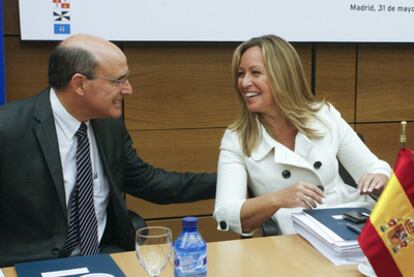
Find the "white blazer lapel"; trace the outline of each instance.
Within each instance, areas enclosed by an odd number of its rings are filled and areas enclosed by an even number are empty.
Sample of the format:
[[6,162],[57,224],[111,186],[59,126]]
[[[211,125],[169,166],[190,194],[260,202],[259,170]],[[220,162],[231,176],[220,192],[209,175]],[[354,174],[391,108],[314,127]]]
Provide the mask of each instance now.
[[274,151],[274,159],[275,163],[284,164],[308,169],[312,171],[314,171],[313,167],[299,154],[292,151],[285,146],[279,143],[277,143],[277,144]]

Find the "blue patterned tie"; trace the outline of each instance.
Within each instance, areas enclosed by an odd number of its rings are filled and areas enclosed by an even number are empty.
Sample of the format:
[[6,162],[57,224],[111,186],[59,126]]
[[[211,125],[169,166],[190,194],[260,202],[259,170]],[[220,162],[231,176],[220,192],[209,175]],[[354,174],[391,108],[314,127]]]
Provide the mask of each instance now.
[[67,256],[71,254],[74,249],[79,243],[81,252],[80,255],[93,255],[99,253],[98,242],[97,223],[94,206],[93,191],[92,169],[90,157],[89,142],[87,134],[87,127],[85,123],[82,123],[76,134],[78,141],[76,156],[76,164],[77,170],[76,183],[73,192],[71,202],[69,226],[68,237],[61,251],[60,256]]

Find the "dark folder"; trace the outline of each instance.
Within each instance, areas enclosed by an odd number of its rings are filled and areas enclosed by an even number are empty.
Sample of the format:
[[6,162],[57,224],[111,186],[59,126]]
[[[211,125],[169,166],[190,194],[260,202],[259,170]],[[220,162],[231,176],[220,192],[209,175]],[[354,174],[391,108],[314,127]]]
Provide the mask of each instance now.
[[125,275],[109,255],[103,254],[104,255],[86,256],[76,256],[64,258],[47,260],[22,263],[15,264],[15,267],[18,277],[33,277],[42,276],[42,273],[57,271],[70,270],[82,268],[87,268],[89,273],[66,275],[71,277],[84,275],[94,273],[106,273],[118,277],[125,277]]
[[346,212],[353,211],[357,211],[363,213],[370,214],[370,210],[366,208],[331,208],[327,209],[304,209],[304,212],[310,215],[334,232],[344,240],[356,240],[360,234],[358,234],[348,228],[347,225],[348,221],[342,218],[340,219],[336,219],[332,216],[342,215]]

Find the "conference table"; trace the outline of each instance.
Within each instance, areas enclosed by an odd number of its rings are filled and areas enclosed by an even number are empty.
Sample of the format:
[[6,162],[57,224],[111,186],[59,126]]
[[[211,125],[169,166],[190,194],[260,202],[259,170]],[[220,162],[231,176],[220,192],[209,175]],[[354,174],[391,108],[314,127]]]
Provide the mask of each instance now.
[[[364,276],[357,269],[357,265],[335,266],[315,249],[305,240],[301,237],[297,235],[283,236],[263,237],[238,240],[224,241],[208,243],[208,254],[207,258],[208,268],[208,276],[213,277],[236,276],[234,277],[273,276],[360,276]],[[139,264],[134,251],[112,254],[111,256],[126,275],[127,276],[148,276]],[[170,262],[160,275],[162,277],[173,276],[173,266],[171,257]],[[5,277],[17,277],[14,267],[2,268]]]

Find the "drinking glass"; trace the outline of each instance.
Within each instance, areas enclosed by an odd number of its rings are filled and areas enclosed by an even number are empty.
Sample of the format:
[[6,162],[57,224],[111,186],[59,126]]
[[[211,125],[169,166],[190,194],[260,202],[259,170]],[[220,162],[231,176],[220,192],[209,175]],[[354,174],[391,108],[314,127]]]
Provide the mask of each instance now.
[[166,227],[156,226],[147,227],[141,228],[136,232],[136,253],[139,261],[141,265],[145,270],[151,277],[157,277],[167,264],[171,255],[172,251],[172,233],[170,229]]

